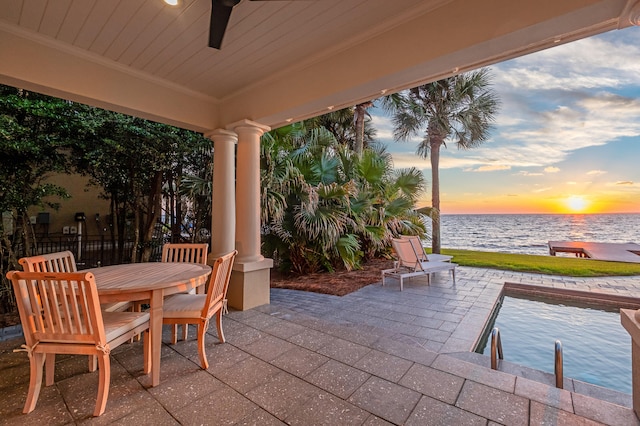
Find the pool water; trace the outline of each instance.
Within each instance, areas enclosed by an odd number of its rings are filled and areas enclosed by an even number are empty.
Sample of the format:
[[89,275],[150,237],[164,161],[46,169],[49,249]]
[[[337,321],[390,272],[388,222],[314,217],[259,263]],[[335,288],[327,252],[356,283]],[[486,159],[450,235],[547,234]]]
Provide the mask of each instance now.
[[621,324],[619,310],[605,310],[584,305],[568,305],[565,300],[561,303],[549,299],[513,296],[505,296],[495,318],[494,324],[490,324],[476,352],[490,356],[491,350],[490,334],[493,327],[498,327],[500,331],[504,360],[554,374],[555,340],[561,340],[563,349],[563,362],[564,376],[629,394],[632,393],[631,350],[631,338]]

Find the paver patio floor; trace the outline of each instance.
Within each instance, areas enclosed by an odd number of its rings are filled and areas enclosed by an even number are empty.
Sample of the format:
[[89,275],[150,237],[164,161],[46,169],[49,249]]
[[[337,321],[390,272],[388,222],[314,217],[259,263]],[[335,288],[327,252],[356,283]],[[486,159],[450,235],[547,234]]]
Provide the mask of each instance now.
[[86,356],[57,357],[55,385],[43,388],[34,413],[21,415],[29,380],[27,354],[11,351],[23,343],[19,338],[0,343],[0,424],[81,424],[86,423],[149,424],[364,425],[402,424],[413,425],[494,425],[583,424],[640,425],[631,409],[631,396],[590,388],[583,390],[570,379],[563,390],[554,388],[547,377],[524,377],[520,374],[490,370],[487,358],[479,362],[469,354],[506,281],[630,296],[639,295],[640,277],[597,279],[568,278],[459,267],[455,288],[445,273],[437,273],[428,287],[423,279],[406,280],[403,293],[392,279],[384,287],[377,283],[343,297],[272,288],[271,304],[241,312],[232,312],[224,317],[225,345],[217,342],[215,327],[209,330],[207,348],[210,367],[205,371],[200,369],[193,330],[188,341],[175,345],[163,344],[160,386],[149,387],[149,377],[142,374],[142,344],[123,345],[112,352],[111,388],[105,414],[98,418],[91,417],[97,388],[97,374],[86,372]]

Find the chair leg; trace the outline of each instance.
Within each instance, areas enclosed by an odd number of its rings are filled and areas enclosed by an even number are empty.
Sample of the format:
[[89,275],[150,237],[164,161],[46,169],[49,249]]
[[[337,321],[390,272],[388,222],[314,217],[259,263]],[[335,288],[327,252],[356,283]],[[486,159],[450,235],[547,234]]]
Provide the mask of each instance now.
[[188,338],[188,330],[189,324],[183,324],[183,330],[182,337],[183,341],[186,341]]
[[222,327],[222,312],[223,311],[219,310],[216,315],[216,324],[218,336],[221,343],[225,343],[225,339]]
[[173,324],[172,327],[172,344],[177,344],[177,338],[178,326],[177,324]]
[[[128,311],[133,312],[142,312],[142,303],[139,301],[134,301],[128,310]],[[141,334],[137,334],[130,339],[130,343],[133,343],[141,340]]]
[[30,381],[28,393],[23,412],[25,414],[32,412],[35,408],[39,395],[41,389],[43,372],[43,365],[45,361],[45,355],[41,353],[33,353],[30,359]]
[[99,381],[98,388],[98,392],[95,409],[93,415],[97,417],[103,414],[105,410],[109,392],[110,382],[110,363],[109,354],[102,354],[98,355]]
[[55,353],[51,353],[46,355],[45,360],[45,385],[48,386],[54,384],[55,366]]
[[143,348],[144,370],[144,374],[149,374],[151,371],[151,348],[149,336],[149,331],[145,329],[143,339]]
[[197,340],[199,356],[202,368],[206,370],[209,366],[205,350],[205,340],[206,330],[203,322],[198,324],[197,333],[198,333]]
[[97,367],[97,357],[94,355],[89,355],[88,358],[88,368],[89,372],[93,372],[96,371]]

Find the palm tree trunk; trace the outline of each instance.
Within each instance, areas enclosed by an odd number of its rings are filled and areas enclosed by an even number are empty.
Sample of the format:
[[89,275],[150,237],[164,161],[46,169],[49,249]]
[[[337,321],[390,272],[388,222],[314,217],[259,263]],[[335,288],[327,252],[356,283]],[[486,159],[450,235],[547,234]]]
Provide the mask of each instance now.
[[432,188],[432,206],[433,210],[431,215],[432,219],[432,252],[439,254],[441,250],[440,225],[440,201],[439,178],[439,158],[441,142],[432,138],[430,149],[431,172],[432,176],[431,184]]
[[374,104],[370,101],[362,103],[355,105],[354,117],[355,125],[355,141],[354,150],[359,157],[362,153],[364,148],[364,134],[365,116],[367,108],[371,107]]

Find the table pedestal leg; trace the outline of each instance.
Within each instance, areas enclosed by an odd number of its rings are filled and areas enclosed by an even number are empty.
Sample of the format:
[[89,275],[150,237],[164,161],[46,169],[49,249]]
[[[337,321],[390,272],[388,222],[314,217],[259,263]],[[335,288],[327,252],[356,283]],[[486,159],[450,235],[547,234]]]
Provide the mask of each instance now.
[[153,291],[150,300],[150,326],[151,360],[151,382],[152,386],[157,386],[160,382],[160,365],[161,351],[162,333],[163,311],[163,292],[161,289]]

